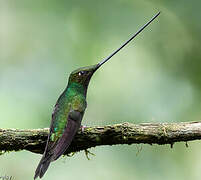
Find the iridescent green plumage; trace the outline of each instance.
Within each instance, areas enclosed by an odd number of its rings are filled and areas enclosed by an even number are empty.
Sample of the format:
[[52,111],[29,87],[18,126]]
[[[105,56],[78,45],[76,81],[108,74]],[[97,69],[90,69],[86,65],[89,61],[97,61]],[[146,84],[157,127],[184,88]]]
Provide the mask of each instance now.
[[67,118],[66,118],[71,109],[76,110],[83,113],[86,108],[86,97],[84,94],[85,91],[83,86],[82,85],[75,82],[71,82],[73,83],[69,84],[60,97],[57,102],[55,106],[55,109],[52,115],[53,121],[53,126],[52,133],[50,137],[51,141],[55,141],[59,139],[57,138],[60,138],[64,131],[65,127],[67,123]]
[[[77,69],[78,70],[73,71],[70,75],[67,87],[61,95],[58,100],[55,106],[55,108],[52,115],[53,122],[52,123],[52,133],[50,137],[51,142],[52,141],[56,141],[60,138],[63,133],[67,123],[67,117],[71,109],[75,111],[77,111],[81,113],[84,113],[87,104],[86,101],[86,95],[88,84],[90,80],[91,77],[95,71],[97,67],[97,65],[92,65],[94,66],[89,66]],[[79,74],[82,73],[84,74]]]
[[112,54],[96,65],[80,68],[74,71],[70,74],[68,83],[67,87],[58,99],[56,104],[52,115],[52,119],[50,127],[50,131],[47,142],[45,150],[42,158],[35,172],[34,180],[39,176],[41,178],[44,174],[49,166],[50,162],[54,161],[60,157],[66,150],[69,146],[73,138],[80,127],[83,116],[87,105],[86,101],[86,97],[88,85],[92,76],[96,70],[100,67],[119,51],[127,44],[133,39],[147,26],[161,13],[159,12],[135,34],[119,48],[115,51]]
[[58,159],[65,151],[69,146],[75,134],[80,127],[82,118],[83,118],[84,112],[87,106],[86,99],[87,90],[90,79],[93,74],[100,66],[99,64],[96,65],[80,68],[72,72],[69,77],[68,84],[66,88],[57,101],[52,115],[52,119],[47,143],[44,154],[36,170],[34,179],[38,177],[42,177],[46,171],[51,161]]

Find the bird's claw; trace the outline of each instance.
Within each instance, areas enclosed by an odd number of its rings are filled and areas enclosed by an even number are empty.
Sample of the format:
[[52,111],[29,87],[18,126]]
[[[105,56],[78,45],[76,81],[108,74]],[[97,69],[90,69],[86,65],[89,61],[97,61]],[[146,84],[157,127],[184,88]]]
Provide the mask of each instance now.
[[89,155],[89,154],[95,156],[95,154],[90,152],[90,151],[86,149],[84,150],[85,152],[86,157],[89,161],[90,160]]

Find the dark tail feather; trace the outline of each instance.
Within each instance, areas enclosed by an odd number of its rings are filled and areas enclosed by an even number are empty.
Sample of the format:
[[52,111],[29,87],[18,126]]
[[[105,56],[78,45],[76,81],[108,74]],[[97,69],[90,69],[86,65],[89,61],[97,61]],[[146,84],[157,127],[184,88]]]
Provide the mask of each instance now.
[[41,179],[47,170],[49,166],[51,161],[52,161],[52,155],[47,155],[49,156],[44,155],[39,163],[39,164],[35,172],[34,180],[39,176]]

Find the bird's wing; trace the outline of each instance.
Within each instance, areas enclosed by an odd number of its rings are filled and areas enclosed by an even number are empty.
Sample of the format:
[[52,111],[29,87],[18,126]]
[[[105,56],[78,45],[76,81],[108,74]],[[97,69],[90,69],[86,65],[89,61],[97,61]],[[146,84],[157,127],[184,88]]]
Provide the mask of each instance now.
[[51,135],[54,134],[53,127],[54,127],[53,122],[52,120],[51,124],[50,133],[48,137],[47,145],[46,146],[45,151],[41,160],[35,172],[34,180],[35,179],[39,176],[40,178],[44,175],[46,171],[49,166],[50,162],[55,160],[57,159],[64,153],[71,143],[73,138],[78,130],[80,126],[82,117],[83,115],[83,111],[82,113],[76,110],[71,110],[68,115],[67,120],[67,124],[61,137],[55,137],[57,138],[55,142],[53,141],[51,141]]
[[56,160],[57,159],[64,153],[71,143],[74,137],[80,126],[83,114],[83,113],[80,112],[75,110],[71,110],[67,118],[67,124],[64,131],[62,135],[57,142],[55,147],[54,148],[53,152],[53,156],[52,160]]
[[52,160],[56,160],[61,154],[62,150],[63,150],[63,154],[70,144],[73,138],[80,126],[83,115],[86,108],[86,102],[84,98],[80,98],[79,96],[75,96],[72,101],[71,104],[67,117],[62,120],[64,120],[63,124],[59,119],[61,126],[58,125],[58,120],[56,120],[59,116],[60,113],[61,115],[59,103],[56,103],[54,111],[52,115],[52,120],[50,128],[50,132],[48,138],[47,146],[46,149],[46,153],[50,154],[54,155],[53,156]]
[[[79,101],[80,98],[73,97],[75,98],[72,102],[71,107],[69,107],[69,112],[66,118],[64,117],[60,117],[58,116],[62,114],[62,109],[60,109],[59,104],[59,100],[62,98],[59,98],[57,104],[56,102],[55,108],[52,115],[52,119],[50,127],[50,130],[45,150],[42,158],[35,172],[34,180],[35,179],[39,176],[41,179],[45,173],[51,161],[53,161],[57,159],[64,153],[71,143],[73,138],[78,130],[79,129],[86,105],[86,103],[85,99],[81,99],[81,101]],[[59,123],[61,123],[60,127]]]

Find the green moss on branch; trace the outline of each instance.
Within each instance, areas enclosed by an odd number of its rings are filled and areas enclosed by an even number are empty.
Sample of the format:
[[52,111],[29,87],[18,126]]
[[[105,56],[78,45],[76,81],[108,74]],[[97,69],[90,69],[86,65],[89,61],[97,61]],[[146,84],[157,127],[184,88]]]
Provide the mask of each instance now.
[[[137,144],[141,143],[150,144],[160,144],[158,145],[166,144],[170,144],[172,145],[176,142],[197,140],[201,140],[201,122],[187,122],[185,123],[149,123],[137,124],[125,123],[121,124],[109,125],[101,127],[90,127],[86,128],[84,132],[79,131],[76,135],[71,145],[67,151],[66,154],[83,150],[93,147],[103,145],[129,144]],[[43,129],[24,130],[12,129],[0,129],[0,152],[8,151],[12,151],[27,150],[36,153],[43,153],[45,146],[49,128]]]

